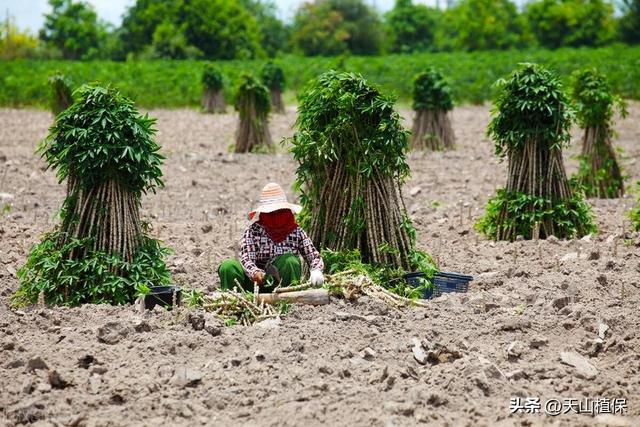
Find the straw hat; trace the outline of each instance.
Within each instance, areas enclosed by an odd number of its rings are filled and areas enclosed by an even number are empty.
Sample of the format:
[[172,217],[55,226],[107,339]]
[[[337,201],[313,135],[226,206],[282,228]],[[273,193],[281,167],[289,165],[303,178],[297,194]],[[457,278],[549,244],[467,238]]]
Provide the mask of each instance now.
[[299,213],[302,209],[302,207],[298,205],[289,203],[287,200],[286,195],[281,186],[276,183],[268,183],[262,190],[260,195],[259,206],[254,210],[250,212],[248,216],[250,220],[257,219],[260,213],[268,213],[283,209],[290,209],[295,214]]

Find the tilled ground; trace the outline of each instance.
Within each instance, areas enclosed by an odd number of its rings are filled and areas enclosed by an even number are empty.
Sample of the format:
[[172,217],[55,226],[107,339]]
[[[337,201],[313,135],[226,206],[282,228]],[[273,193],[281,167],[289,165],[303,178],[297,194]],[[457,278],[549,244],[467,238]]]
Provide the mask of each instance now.
[[[375,301],[363,299],[354,304],[337,301],[319,308],[297,307],[283,320],[249,327],[222,327],[208,314],[198,323],[198,313],[154,311],[141,318],[133,307],[90,306],[11,312],[7,305],[18,284],[15,274],[38,236],[52,227],[65,190],[32,152],[53,120],[46,111],[0,109],[0,195],[4,209],[0,222],[0,423],[51,425],[403,425],[640,425],[640,239],[623,220],[634,199],[591,200],[600,233],[580,241],[490,242],[476,235],[472,226],[490,195],[506,180],[505,165],[497,161],[485,133],[489,108],[464,106],[453,111],[458,144],[456,152],[412,154],[409,161],[413,173],[403,193],[419,234],[419,245],[437,257],[443,270],[472,274],[476,278],[466,294],[447,295],[432,301],[429,308],[397,312]],[[228,155],[237,120],[234,115],[204,115],[192,110],[150,111],[158,120],[158,139],[168,160],[164,168],[166,187],[143,201],[144,216],[155,225],[154,233],[176,251],[168,260],[178,284],[209,291],[217,286],[213,268],[236,252],[237,242],[262,185],[273,180],[290,189],[295,173],[295,163],[282,147],[276,155]],[[625,415],[543,415],[545,401],[552,399],[627,399]],[[622,163],[632,183],[640,179],[640,105],[632,103],[630,116],[617,124]],[[276,141],[291,134],[296,111],[272,117],[271,129]],[[540,414],[510,414],[510,398],[540,398]],[[577,137],[565,156],[569,172],[575,171],[578,142]],[[412,350],[416,343],[431,359],[420,365]]]

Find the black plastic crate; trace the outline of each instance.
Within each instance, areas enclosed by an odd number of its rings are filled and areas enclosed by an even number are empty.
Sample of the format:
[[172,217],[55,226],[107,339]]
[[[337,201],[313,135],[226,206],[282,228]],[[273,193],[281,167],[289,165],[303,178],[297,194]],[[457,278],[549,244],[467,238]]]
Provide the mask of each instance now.
[[[426,279],[426,274],[422,272],[414,272],[410,273],[404,274],[404,278],[407,283],[414,288],[422,285],[422,279]],[[422,298],[425,299],[429,299],[433,298],[433,294],[434,290],[433,288],[429,288],[424,290]]]
[[[422,297],[424,299],[431,299],[439,296],[444,293],[459,292],[467,292],[468,290],[469,282],[473,280],[472,276],[448,272],[439,272],[433,277],[434,287],[425,290]],[[422,272],[414,272],[403,275],[409,285],[416,287],[421,285],[421,279],[426,278],[426,274]]]
[[434,283],[436,288],[435,293],[436,298],[444,293],[449,293],[454,292],[463,293],[468,291],[469,282],[473,280],[472,276],[448,272],[438,272],[434,277]]

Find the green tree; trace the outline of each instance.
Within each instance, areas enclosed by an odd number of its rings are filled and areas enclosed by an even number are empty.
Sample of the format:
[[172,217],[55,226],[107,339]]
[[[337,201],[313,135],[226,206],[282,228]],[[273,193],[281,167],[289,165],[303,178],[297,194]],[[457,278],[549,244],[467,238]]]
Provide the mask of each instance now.
[[538,0],[528,4],[526,14],[532,30],[540,44],[549,48],[557,48],[563,46],[598,46],[612,40],[614,33],[613,5],[609,2],[604,0]]
[[136,0],[134,4],[128,9],[123,18],[121,37],[124,47],[127,52],[140,52],[148,45],[152,43],[153,35],[157,27],[164,21],[172,22],[177,22],[183,4],[183,0],[166,0],[159,2],[152,0]]
[[[206,58],[214,59],[252,58],[264,54],[260,45],[260,31],[256,20],[238,0],[169,0],[158,2],[151,0],[137,0],[135,4],[128,10],[123,20],[122,38],[129,52],[139,53],[147,46],[153,44],[155,39],[156,46],[164,48],[173,46],[170,51],[178,46],[178,52],[185,49],[189,53],[190,45],[202,52]],[[157,32],[161,24],[163,28]]]
[[152,44],[148,47],[147,56],[154,58],[180,59],[195,58],[202,56],[202,52],[198,49],[189,45],[184,34],[184,28],[179,28],[169,21],[165,21],[156,27],[152,39]]
[[640,43],[640,0],[622,0],[622,7],[623,15],[619,24],[621,37],[624,42],[631,43]]
[[321,55],[336,55],[348,52],[359,55],[371,55],[379,53],[381,49],[382,34],[380,18],[375,10],[367,5],[361,0],[316,0],[303,4],[297,11],[294,22],[291,39],[294,46],[306,55],[310,56]]
[[288,29],[282,21],[277,16],[277,5],[271,0],[241,0],[241,2],[246,8],[255,18],[259,26],[262,41],[261,45],[269,57],[273,57],[279,52],[286,51],[288,47],[288,40],[289,34]]
[[189,43],[202,51],[207,58],[218,59],[231,59],[238,58],[245,59],[263,56],[264,52],[260,45],[260,33],[258,25],[255,19],[237,0],[192,0],[185,4],[184,11],[185,34]]
[[41,39],[59,49],[65,59],[82,59],[95,54],[99,44],[99,27],[96,12],[88,3],[69,0],[49,0],[49,4],[52,8],[51,13],[45,15],[45,23],[39,34]]
[[392,52],[408,52],[423,51],[432,48],[434,43],[436,22],[438,12],[424,5],[414,5],[412,0],[397,0],[394,8],[386,14],[386,21],[389,33]]
[[526,40],[524,21],[518,11],[514,3],[509,0],[462,0],[454,7],[447,10],[447,19],[446,38],[450,39],[454,48],[468,50],[507,49],[522,46]]

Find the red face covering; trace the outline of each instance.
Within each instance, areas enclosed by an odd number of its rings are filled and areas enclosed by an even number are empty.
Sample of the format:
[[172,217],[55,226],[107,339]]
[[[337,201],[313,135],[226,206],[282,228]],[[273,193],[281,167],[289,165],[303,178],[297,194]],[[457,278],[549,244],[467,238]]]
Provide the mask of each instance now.
[[290,209],[283,209],[268,213],[260,213],[258,223],[265,228],[266,231],[270,238],[276,243],[280,243],[298,226],[296,222],[293,214]]

